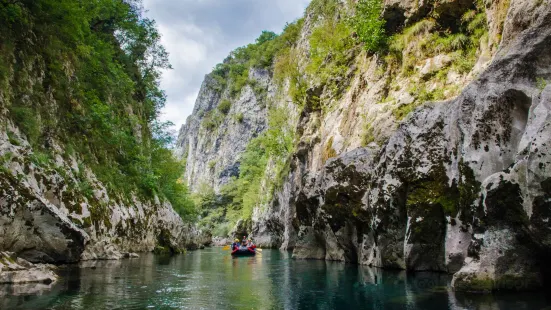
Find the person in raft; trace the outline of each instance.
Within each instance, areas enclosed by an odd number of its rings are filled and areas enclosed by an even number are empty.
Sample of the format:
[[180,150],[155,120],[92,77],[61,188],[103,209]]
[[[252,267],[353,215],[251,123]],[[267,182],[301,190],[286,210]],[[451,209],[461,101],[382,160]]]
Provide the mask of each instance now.
[[246,236],[243,236],[242,242],[241,245],[247,247],[247,240]]
[[248,241],[248,247],[252,249],[255,249],[256,247],[256,246],[253,242],[251,238],[249,238]]
[[235,250],[235,249],[240,247],[239,239],[238,240],[237,237],[231,245],[231,249],[232,251]]

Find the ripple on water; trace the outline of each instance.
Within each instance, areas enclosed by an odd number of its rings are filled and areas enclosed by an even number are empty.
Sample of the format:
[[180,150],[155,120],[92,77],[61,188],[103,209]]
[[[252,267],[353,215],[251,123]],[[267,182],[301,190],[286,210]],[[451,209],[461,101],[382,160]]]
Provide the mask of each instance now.
[[310,308],[327,309],[339,308],[348,309],[512,309],[539,309],[551,304],[545,294],[539,293],[486,296],[455,294],[449,290],[449,275],[429,273],[407,274],[403,272],[388,271],[353,265],[319,261],[297,261],[290,259],[289,253],[272,250],[264,250],[261,256],[233,258],[218,247],[172,257],[144,254],[138,259],[106,263],[96,262],[62,268],[60,281],[47,287],[41,286],[27,289],[13,286],[0,286],[0,309],[166,309],[306,309]]

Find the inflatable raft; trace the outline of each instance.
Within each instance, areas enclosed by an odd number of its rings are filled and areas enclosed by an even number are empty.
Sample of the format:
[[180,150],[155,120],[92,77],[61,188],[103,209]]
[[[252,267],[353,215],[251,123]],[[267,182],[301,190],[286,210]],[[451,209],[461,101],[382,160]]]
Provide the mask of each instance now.
[[244,247],[235,248],[231,253],[232,256],[249,256],[257,254],[255,248],[250,247],[246,247],[242,246]]

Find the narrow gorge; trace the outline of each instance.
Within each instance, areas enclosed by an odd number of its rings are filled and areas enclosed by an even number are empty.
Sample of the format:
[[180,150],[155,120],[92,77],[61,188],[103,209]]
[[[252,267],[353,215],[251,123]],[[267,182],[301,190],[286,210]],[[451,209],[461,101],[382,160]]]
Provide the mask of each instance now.
[[[228,277],[226,284],[255,289],[255,280],[263,284],[261,295],[283,292],[258,308],[277,308],[288,288],[271,289],[264,281],[283,282],[299,291],[303,288],[291,283],[296,269],[318,275],[319,268],[369,267],[352,286],[330,287],[326,291],[353,292],[366,283],[380,285],[383,270],[406,271],[394,282],[407,281],[394,287],[400,297],[408,296],[413,272],[426,272],[437,279],[431,289],[445,288],[448,274],[450,292],[534,291],[551,284],[551,84],[551,2],[547,0],[311,0],[302,18],[288,22],[281,33],[262,31],[254,43],[235,49],[205,77],[192,112],[175,137],[169,130],[173,124],[160,121],[167,95],[161,88],[161,75],[171,68],[156,25],[139,0],[0,0],[0,284],[31,282],[50,284],[66,276],[65,290],[75,273],[86,284],[101,262],[140,257],[140,265],[105,270],[106,283],[131,288],[136,308],[189,306],[143,296],[173,293],[185,281],[201,294],[196,308],[223,307],[226,297],[205,306],[212,296],[201,289],[216,286],[215,271]],[[189,253],[209,245],[224,246],[247,235],[275,262],[264,274],[249,271],[262,265],[262,259],[247,261],[246,272],[226,272],[241,263],[218,259],[224,248]],[[393,295],[378,291],[374,296],[391,304]],[[116,301],[132,295],[122,289],[111,297]],[[287,262],[318,260],[306,267]],[[142,275],[123,283],[125,272]],[[0,296],[19,296],[0,287]],[[421,301],[410,309],[425,309]],[[299,301],[284,308],[301,308]],[[243,274],[254,280],[239,282]],[[42,295],[43,291],[33,289],[31,295]],[[328,261],[347,262],[336,267]],[[245,302],[229,306],[243,309]],[[307,307],[319,306],[314,299]]]

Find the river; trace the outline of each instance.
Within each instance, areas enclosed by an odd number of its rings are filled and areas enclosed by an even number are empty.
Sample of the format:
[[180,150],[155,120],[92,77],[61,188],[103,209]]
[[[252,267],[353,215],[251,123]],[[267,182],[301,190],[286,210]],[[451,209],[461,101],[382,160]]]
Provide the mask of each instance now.
[[140,258],[117,261],[84,262],[79,265],[62,266],[58,271],[62,279],[51,285],[0,286],[0,309],[228,309],[484,309],[541,309],[551,305],[551,298],[543,293],[505,294],[492,295],[454,294],[449,288],[451,277],[445,274],[433,273],[419,273],[409,274],[403,271],[391,271],[335,262],[293,260],[288,252],[266,250],[254,257],[242,257],[234,258],[220,248],[209,248],[174,256],[159,256],[151,254],[142,254]]

